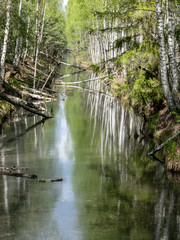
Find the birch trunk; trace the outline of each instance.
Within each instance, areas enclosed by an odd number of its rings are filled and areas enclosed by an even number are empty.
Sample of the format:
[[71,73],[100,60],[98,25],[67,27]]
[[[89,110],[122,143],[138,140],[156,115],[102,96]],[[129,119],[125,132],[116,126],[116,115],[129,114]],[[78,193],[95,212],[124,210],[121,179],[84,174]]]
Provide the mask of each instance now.
[[46,8],[46,4],[45,0],[43,1],[43,5],[42,12],[43,17],[41,29],[40,40],[39,39],[40,43],[42,42],[44,27],[45,22]]
[[174,95],[175,93],[175,98],[176,98],[179,91],[179,77],[177,65],[175,53],[175,12],[174,5],[175,3],[171,0],[169,0],[168,11],[168,53],[170,69],[172,77],[172,90]]
[[[40,29],[40,20],[39,13],[40,13],[39,4],[40,3],[39,0],[37,0],[36,11],[36,35],[35,52],[35,67],[34,76],[33,87],[35,90],[36,84],[36,80],[37,66],[38,62],[39,48],[40,44],[42,40],[44,27],[45,18],[45,14],[46,8],[45,0],[43,0],[42,9],[42,13],[40,15],[41,15],[42,19],[42,23],[41,30]],[[39,82],[38,80],[37,86],[38,88]]]
[[[18,36],[16,40],[15,54],[14,58],[13,65],[15,68],[18,66],[20,58],[22,45],[22,37],[19,37],[20,24],[18,22]],[[22,0],[20,0],[19,5],[19,11],[18,16],[21,17],[22,4]]]
[[26,38],[26,45],[25,49],[23,62],[24,62],[27,56],[29,42],[28,37],[30,25],[30,18],[31,8],[30,10],[31,6],[31,0],[29,0],[29,8],[28,19],[27,23]]
[[160,64],[161,80],[164,93],[168,106],[170,110],[174,110],[174,104],[172,95],[169,84],[168,79],[167,71],[166,56],[166,52],[164,34],[164,25],[162,13],[162,4],[161,0],[156,0],[156,7],[157,23],[157,27],[159,38],[159,42],[160,60]]
[[4,40],[2,50],[1,59],[0,68],[1,66],[0,73],[0,80],[1,82],[4,81],[5,75],[5,63],[7,48],[8,39],[10,24],[10,12],[11,4],[11,0],[8,0],[7,5],[6,20],[6,24],[4,36]]
[[36,22],[35,37],[35,49],[34,47],[35,57],[34,56],[35,65],[34,75],[33,88],[35,89],[36,82],[37,66],[38,57],[39,49],[39,0],[37,0],[36,5]]

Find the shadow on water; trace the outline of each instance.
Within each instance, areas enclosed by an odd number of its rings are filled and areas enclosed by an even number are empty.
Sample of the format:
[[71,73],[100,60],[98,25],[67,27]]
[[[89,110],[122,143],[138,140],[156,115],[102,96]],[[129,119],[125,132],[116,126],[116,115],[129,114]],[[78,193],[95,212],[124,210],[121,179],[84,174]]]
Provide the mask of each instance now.
[[[61,177],[65,180],[61,183],[40,183],[35,180],[23,179],[4,176],[0,176],[0,239],[35,240],[43,239],[60,240],[89,240],[130,239],[134,240],[145,239],[180,239],[180,190],[179,185],[174,185],[169,181],[162,165],[151,160],[147,155],[150,145],[142,136],[143,123],[141,118],[121,105],[118,100],[109,94],[89,93],[87,91],[62,88],[62,94],[67,96],[60,96],[57,103],[50,103],[54,110],[55,118],[47,121],[42,125],[36,123],[41,119],[34,117],[26,118],[4,125],[1,139],[11,139],[0,151],[0,160],[1,166],[12,166],[29,167],[32,173],[37,174],[39,178],[49,179]],[[90,83],[84,87],[99,90],[103,88],[98,81]],[[87,73],[81,73],[81,75],[71,76],[67,81],[87,79]]]

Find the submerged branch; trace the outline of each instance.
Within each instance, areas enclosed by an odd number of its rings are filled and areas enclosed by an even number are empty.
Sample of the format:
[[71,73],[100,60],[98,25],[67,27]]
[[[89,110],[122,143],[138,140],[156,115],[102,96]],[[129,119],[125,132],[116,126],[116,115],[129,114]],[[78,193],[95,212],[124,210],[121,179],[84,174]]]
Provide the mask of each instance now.
[[31,174],[27,174],[14,172],[0,171],[1,176],[2,175],[6,175],[10,176],[19,177],[26,178],[37,179],[37,175]]

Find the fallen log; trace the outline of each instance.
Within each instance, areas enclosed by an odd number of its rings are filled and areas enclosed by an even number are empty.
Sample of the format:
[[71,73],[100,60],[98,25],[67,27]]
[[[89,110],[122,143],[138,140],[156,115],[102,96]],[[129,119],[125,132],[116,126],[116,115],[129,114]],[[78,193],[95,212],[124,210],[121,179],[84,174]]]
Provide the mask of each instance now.
[[56,59],[53,57],[49,55],[48,56],[43,52],[41,50],[40,54],[48,58],[49,58],[57,64],[60,65],[61,64],[75,68],[82,69],[85,71],[88,70],[86,69],[81,66],[76,65],[67,63]]
[[[52,118],[52,115],[43,113],[33,108],[35,106],[32,103],[31,106],[28,106],[28,103],[25,101],[19,98],[15,98],[4,93],[5,92],[0,92],[0,97],[3,99],[16,106],[21,107],[28,111],[43,117],[46,118]],[[31,107],[32,105],[33,107]]]
[[[26,67],[34,71],[36,69],[34,68],[28,64],[25,64]],[[42,74],[47,77],[48,75],[40,70],[37,69],[36,71],[40,73],[41,74]]]
[[101,91],[96,90],[92,89],[85,88],[78,86],[70,85],[65,86],[67,87],[79,89],[85,91],[87,91],[91,93],[96,93],[104,95],[109,97],[113,99],[117,98],[116,97]]
[[168,139],[163,143],[157,147],[157,148],[152,151],[148,153],[148,156],[154,155],[154,154],[164,148],[165,145],[169,143],[167,142],[170,142],[171,141],[179,135],[180,135],[180,131],[178,131],[178,132]]
[[9,170],[15,170],[13,171],[18,170],[27,170],[25,171],[30,170],[30,168],[22,167],[18,167],[14,166],[12,167],[0,167],[0,169]]
[[26,178],[37,179],[37,175],[33,174],[27,174],[14,172],[0,171],[0,174],[3,175],[11,176],[18,177]]
[[56,83],[58,85],[72,85],[77,84],[84,83],[92,81],[94,81],[103,79],[110,76],[108,75],[106,75],[104,76],[91,79],[85,80],[74,82],[59,82],[58,84]]
[[59,72],[55,71],[57,74],[61,75],[60,78],[61,79],[71,76],[77,74],[81,73],[87,70],[80,70],[82,71],[74,72],[69,74],[63,75],[62,76]]
[[13,94],[14,95],[18,97],[22,98],[22,93],[21,93],[15,88],[7,82],[5,80],[3,83],[3,86],[7,93],[8,91],[8,93],[12,92]]
[[139,65],[139,69],[143,70],[149,74],[149,75],[153,77],[157,77],[157,76],[154,72],[149,69],[146,68],[146,67]]
[[[46,96],[47,97],[43,96],[39,96],[39,94],[32,93],[26,92],[28,91],[23,91],[17,88],[12,86],[8,83],[7,82],[3,82],[3,85],[6,90],[6,93],[8,89],[17,96],[21,98],[23,98],[23,96],[28,96],[32,98],[33,99],[41,100],[45,101],[49,101],[50,99],[50,98]],[[12,94],[13,95],[14,97],[14,94]],[[9,91],[8,92],[9,94]]]
[[60,182],[64,180],[61,178],[57,179],[52,179],[51,182]]
[[67,63],[62,61],[58,61],[56,60],[58,64],[61,64],[75,68],[86,70],[86,69],[80,66],[72,64]]
[[22,85],[21,84],[21,88],[33,93],[40,94],[40,95],[45,96],[51,98],[55,98],[55,96],[41,91],[33,89],[33,88],[26,87]]

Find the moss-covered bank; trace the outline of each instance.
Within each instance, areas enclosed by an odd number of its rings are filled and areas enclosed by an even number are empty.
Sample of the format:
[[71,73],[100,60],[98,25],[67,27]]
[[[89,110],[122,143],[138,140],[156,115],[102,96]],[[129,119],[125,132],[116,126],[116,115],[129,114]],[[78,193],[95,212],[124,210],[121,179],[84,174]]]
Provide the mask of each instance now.
[[5,101],[0,100],[0,130],[4,121],[5,122],[7,118],[9,118],[12,112],[13,111],[15,110],[14,106]]

